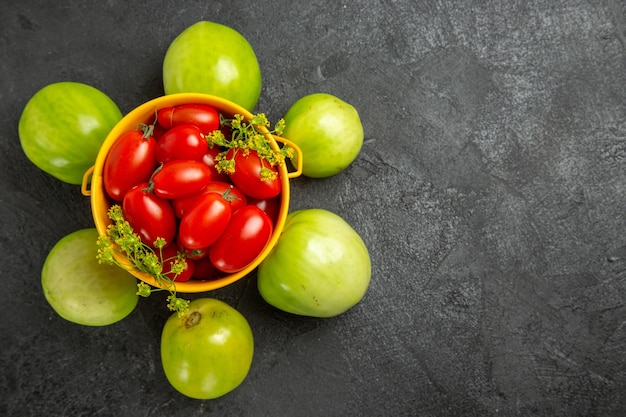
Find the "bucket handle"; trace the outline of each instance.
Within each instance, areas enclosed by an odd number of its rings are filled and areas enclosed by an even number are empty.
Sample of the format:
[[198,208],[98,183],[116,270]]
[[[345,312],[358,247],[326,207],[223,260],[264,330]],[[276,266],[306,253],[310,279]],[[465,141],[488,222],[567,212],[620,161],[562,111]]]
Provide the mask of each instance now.
[[296,144],[285,138],[279,136],[273,135],[273,137],[276,141],[288,146],[294,150],[297,156],[297,163],[295,167],[296,170],[288,173],[287,177],[291,179],[302,175],[303,162],[302,153],[300,149]]
[[95,164],[94,166],[92,166],[84,173],[81,186],[81,192],[83,195],[88,197],[91,196],[91,189],[89,188],[90,184],[90,180],[95,168]]

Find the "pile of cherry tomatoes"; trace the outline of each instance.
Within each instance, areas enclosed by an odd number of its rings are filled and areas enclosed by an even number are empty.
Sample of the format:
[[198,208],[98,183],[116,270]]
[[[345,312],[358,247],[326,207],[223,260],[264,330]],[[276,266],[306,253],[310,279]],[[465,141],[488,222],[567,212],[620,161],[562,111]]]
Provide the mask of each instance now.
[[[124,133],[114,142],[104,162],[103,171],[104,188],[112,204],[119,204],[128,223],[145,244],[154,248],[161,258],[164,275],[179,282],[195,279],[204,280],[213,279],[242,270],[262,252],[272,236],[280,205],[281,184],[277,169],[262,158],[252,149],[224,148],[211,144],[206,137],[217,129],[228,135],[232,134],[217,110],[207,104],[184,104],[157,110],[154,122],[140,125],[136,130]],[[175,273],[170,270],[171,261],[182,255],[185,259],[185,271]],[[234,161],[234,171],[227,172],[217,169],[217,162],[221,157]],[[262,170],[269,170],[277,174],[270,178],[262,175]],[[165,240],[165,246],[158,244],[157,238]]]

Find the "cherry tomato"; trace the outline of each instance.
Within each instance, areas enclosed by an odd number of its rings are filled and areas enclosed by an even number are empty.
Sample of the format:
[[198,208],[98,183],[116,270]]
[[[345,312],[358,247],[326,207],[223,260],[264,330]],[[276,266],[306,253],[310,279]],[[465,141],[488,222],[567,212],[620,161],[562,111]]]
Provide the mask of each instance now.
[[249,264],[263,251],[272,234],[272,221],[261,209],[253,205],[247,205],[234,213],[224,232],[219,238],[209,249],[209,258],[218,269],[227,273],[234,273],[244,268]]
[[191,279],[203,280],[207,280],[214,279],[218,278],[224,274],[224,273],[215,267],[209,257],[205,257],[194,261],[195,266],[194,269],[194,273]]
[[190,124],[178,125],[164,132],[156,143],[156,150],[155,157],[157,162],[163,163],[175,160],[202,160],[208,148],[206,140],[201,130],[197,126]]
[[[280,179],[277,174],[277,169],[259,157],[256,151],[252,150],[246,155],[240,150],[235,152],[231,149],[226,156],[227,159],[234,158],[235,164],[235,171],[230,176],[231,181],[248,196],[261,199],[276,197],[280,193],[281,189]],[[270,180],[261,180],[262,167],[276,173],[275,178]]]
[[162,249],[160,256],[163,269],[162,270],[163,274],[170,279],[176,282],[184,282],[189,280],[194,273],[194,261],[190,259],[185,258],[186,267],[179,273],[172,272],[172,264],[176,261],[180,254],[176,246],[174,245],[170,245]]
[[156,142],[151,135],[152,130],[144,127],[142,129],[124,133],[114,143],[111,147],[104,163],[103,170],[103,184],[108,195],[115,200],[122,201],[125,193],[132,187],[140,183],[147,182],[156,166],[155,154],[156,146]]
[[157,196],[150,192],[148,183],[141,183],[131,188],[124,196],[122,204],[122,208],[124,216],[134,230],[141,238],[143,243],[153,246],[157,238],[162,238],[168,243],[173,242],[176,234],[176,219],[170,202]]
[[221,148],[215,147],[207,149],[205,154],[201,160],[211,169],[212,175],[212,180],[219,181],[230,182],[228,174],[218,172],[214,165],[216,165],[215,158],[218,154],[222,152]]
[[151,180],[154,194],[159,197],[169,199],[175,199],[187,197],[197,193],[203,190],[207,186],[211,179],[211,173],[209,168],[201,162],[190,160],[176,160],[162,164],[154,173]]
[[172,202],[176,216],[182,218],[186,210],[188,210],[207,193],[215,193],[219,194],[230,203],[232,211],[233,212],[247,204],[247,197],[237,188],[233,185],[225,182],[217,181],[210,181],[201,193],[192,195],[193,196],[173,200]]
[[229,202],[223,198],[220,194],[214,193],[207,193],[183,216],[180,223],[178,236],[180,244],[190,250],[207,248],[217,240],[226,228],[232,213]]
[[274,224],[278,218],[280,207],[280,198],[275,196],[274,198],[264,199],[248,198],[248,204],[255,205],[265,212],[270,218]]
[[154,125],[152,136],[157,142],[161,136],[168,130],[164,128],[157,123]]
[[192,124],[198,127],[202,133],[206,134],[218,129],[220,124],[219,114],[216,109],[209,105],[196,103],[189,103],[160,109],[157,114],[158,124],[167,129],[184,124]]

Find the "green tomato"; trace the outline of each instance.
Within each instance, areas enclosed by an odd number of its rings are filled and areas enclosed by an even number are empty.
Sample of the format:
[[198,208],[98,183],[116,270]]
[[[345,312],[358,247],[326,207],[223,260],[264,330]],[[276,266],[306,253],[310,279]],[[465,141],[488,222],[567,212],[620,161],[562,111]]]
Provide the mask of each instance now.
[[293,212],[289,214],[277,243],[258,268],[258,288],[261,295],[268,303],[281,310],[298,315],[317,317],[331,317],[341,314],[358,303],[366,293],[371,278],[371,264],[368,250],[358,233],[341,217],[331,212],[321,209],[307,209]]
[[99,264],[96,257],[98,249],[97,241],[98,233],[94,227],[76,231],[62,238],[53,246],[44,263],[41,276],[42,287],[46,299],[53,309],[64,319],[78,324],[90,326],[104,326],[120,321],[133,311],[138,302],[137,281],[131,274],[117,266]]
[[210,298],[201,298],[191,301],[186,315],[180,316],[175,313],[167,320],[162,331],[161,344],[161,355],[163,370],[170,384],[179,392],[193,399],[213,399],[225,395],[240,385],[248,374],[252,362],[254,345],[252,332],[248,322],[242,314],[224,302]]
[[60,82],[48,85],[37,92],[26,104],[19,121],[18,130],[22,148],[25,154],[34,165],[58,179],[71,184],[81,184],[85,173],[94,164],[101,145],[111,130],[123,116],[120,109],[107,95],[95,88],[85,84],[73,82]]
[[[315,93],[301,98],[292,105],[284,116],[286,126],[282,134],[288,139],[295,143],[300,149],[302,153],[302,160],[303,174],[308,177],[319,178],[327,177],[340,173],[352,163],[361,150],[364,138],[364,132],[358,112],[354,107],[342,100],[329,94]],[[298,162],[296,157],[293,162]]]
[[190,26],[177,36],[166,51],[163,64],[163,80],[165,93],[170,94],[187,92],[211,94],[227,99],[251,111],[257,104],[261,90],[261,71],[254,51],[246,39],[234,29],[214,22],[200,21]]

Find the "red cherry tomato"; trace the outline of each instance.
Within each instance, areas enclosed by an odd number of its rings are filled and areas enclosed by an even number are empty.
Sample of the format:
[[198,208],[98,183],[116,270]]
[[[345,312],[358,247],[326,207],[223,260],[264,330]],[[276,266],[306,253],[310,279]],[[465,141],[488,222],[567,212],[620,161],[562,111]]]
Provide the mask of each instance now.
[[189,160],[174,160],[166,163],[160,166],[154,173],[151,178],[152,190],[156,196],[168,199],[175,199],[187,197],[200,192],[207,186],[211,179],[211,173],[209,168],[201,162]]
[[182,218],[185,212],[188,210],[207,193],[215,193],[219,194],[230,203],[232,212],[233,212],[247,204],[247,197],[237,188],[231,184],[219,181],[210,181],[201,193],[195,194],[189,197],[173,200],[172,202],[175,213],[177,217]]
[[235,171],[230,176],[231,181],[248,196],[261,199],[276,197],[281,192],[281,183],[277,174],[273,180],[262,180],[260,175],[263,167],[275,173],[277,173],[277,169],[259,157],[256,151],[252,150],[246,155],[240,150],[235,152],[231,149],[226,156],[227,159],[234,158],[235,166]]
[[224,232],[219,238],[209,249],[209,258],[218,269],[227,273],[234,273],[246,267],[263,251],[272,234],[272,221],[258,206],[248,205],[234,212]]
[[158,124],[167,129],[184,124],[191,124],[195,125],[200,129],[202,133],[208,133],[218,129],[220,124],[219,114],[216,109],[211,106],[203,104],[195,104],[184,104],[160,109],[157,114]]
[[175,160],[202,160],[208,148],[206,140],[203,134],[197,126],[189,124],[175,126],[163,133],[156,143],[156,150],[155,157],[157,162],[163,163]]
[[225,274],[223,272],[216,268],[208,257],[206,257],[201,259],[194,261],[195,265],[194,270],[193,279],[202,280],[206,280],[215,279]]
[[177,259],[180,254],[175,245],[169,245],[160,251],[160,259],[163,267],[162,271],[163,275],[176,282],[184,282],[189,280],[195,272],[195,264],[193,260],[184,258],[186,265],[182,272],[177,274],[172,271],[172,265]]
[[103,183],[107,194],[113,199],[117,201],[122,201],[125,193],[132,187],[140,183],[148,181],[156,166],[155,154],[156,144],[155,140],[151,135],[151,129],[145,128],[145,129],[128,132],[121,135],[113,144],[108,153],[103,166]]
[[168,130],[164,128],[157,123],[153,125],[153,132],[152,136],[156,141]]
[[264,199],[248,198],[248,204],[255,205],[265,212],[270,218],[274,224],[276,223],[280,209],[280,197],[273,197],[275,198]]
[[226,228],[232,214],[230,203],[223,198],[220,194],[214,193],[207,193],[189,210],[183,216],[180,223],[178,237],[180,244],[189,250],[202,249],[207,248],[217,240]]
[[176,219],[170,202],[155,195],[148,191],[149,187],[149,183],[143,183],[135,186],[128,191],[125,195],[122,204],[122,210],[125,218],[133,229],[140,237],[143,243],[150,246],[154,246],[154,242],[159,238],[163,238],[168,243],[174,242],[176,232]]
[[228,174],[218,172],[214,165],[216,165],[215,158],[218,154],[222,152],[221,148],[215,147],[206,149],[205,154],[201,160],[211,169],[212,175],[212,179],[216,181],[230,182]]

